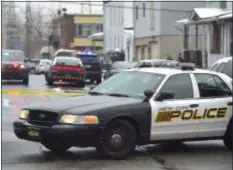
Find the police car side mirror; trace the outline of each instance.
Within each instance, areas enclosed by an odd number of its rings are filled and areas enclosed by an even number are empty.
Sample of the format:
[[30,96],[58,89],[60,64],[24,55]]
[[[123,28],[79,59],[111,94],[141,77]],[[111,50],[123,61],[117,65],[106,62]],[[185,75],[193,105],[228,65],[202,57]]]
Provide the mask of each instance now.
[[172,92],[161,92],[156,98],[155,100],[157,101],[161,101],[171,99],[175,98],[174,97],[174,93]]
[[152,97],[154,93],[153,90],[148,89],[150,90],[145,90],[144,93],[144,95],[148,98]]

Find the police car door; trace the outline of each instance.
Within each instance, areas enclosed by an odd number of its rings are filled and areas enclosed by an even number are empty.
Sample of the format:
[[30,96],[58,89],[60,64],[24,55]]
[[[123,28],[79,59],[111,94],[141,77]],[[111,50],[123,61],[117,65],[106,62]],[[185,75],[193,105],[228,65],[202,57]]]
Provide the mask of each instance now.
[[232,115],[232,93],[231,91],[226,84],[218,75],[210,74],[199,73],[195,73],[194,76],[197,82],[197,87],[199,90],[199,105],[198,116],[200,120],[199,138],[200,137],[216,137],[223,136],[227,127],[229,121]]
[[[155,96],[150,101],[152,108],[151,136],[151,140],[162,140],[190,138],[194,138],[198,136],[198,132],[199,120],[195,120],[195,110],[198,105],[197,101],[198,100],[194,99],[197,89],[193,88],[193,78],[187,73],[181,73],[183,74],[178,74],[170,76],[160,88]],[[171,99],[159,101],[155,100],[162,92],[172,92],[175,96]]]

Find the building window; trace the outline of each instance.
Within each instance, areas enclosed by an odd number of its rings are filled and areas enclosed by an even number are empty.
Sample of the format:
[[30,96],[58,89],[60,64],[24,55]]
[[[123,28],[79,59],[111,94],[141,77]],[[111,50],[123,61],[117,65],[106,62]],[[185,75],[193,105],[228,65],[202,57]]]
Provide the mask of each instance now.
[[230,23],[230,53],[232,57],[233,55],[233,38],[232,35],[233,37],[232,31],[233,27],[232,29],[232,23]]
[[102,32],[103,30],[103,25],[102,24],[98,24],[94,27],[96,27],[96,31],[98,32]]
[[76,36],[82,36],[83,34],[83,25],[79,24],[76,24]]
[[[154,30],[155,28],[155,10],[150,10],[150,18],[151,30]],[[150,3],[150,7],[153,8],[154,8],[154,3],[152,0]]]
[[211,53],[214,54],[219,54],[221,53],[221,49],[222,45],[221,46],[222,40],[222,38],[221,25],[215,22],[215,24],[214,22],[211,26],[211,33],[210,31],[211,35],[210,33],[211,39],[210,39],[211,41]]
[[148,59],[152,59],[151,52],[151,45],[149,43],[148,50]]
[[146,15],[146,5],[144,1],[143,6],[143,17],[147,16]]
[[139,7],[137,5],[135,9],[136,11],[136,19],[138,19]]
[[224,9],[227,8],[227,2],[225,1],[221,1],[219,2],[220,4],[220,8]]
[[92,26],[93,25],[88,24],[87,26],[86,24],[86,34],[87,36],[91,35],[92,28],[91,30]]
[[141,48],[141,59],[145,59],[145,49],[144,44]]

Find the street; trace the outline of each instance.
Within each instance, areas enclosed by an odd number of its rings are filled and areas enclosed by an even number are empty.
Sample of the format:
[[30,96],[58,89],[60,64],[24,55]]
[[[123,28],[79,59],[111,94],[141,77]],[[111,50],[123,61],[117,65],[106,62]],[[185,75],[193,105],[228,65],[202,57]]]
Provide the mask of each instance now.
[[[33,169],[37,170],[47,169],[45,170],[54,169],[74,169],[79,170],[84,169],[107,170],[123,170],[132,169],[139,170],[143,169],[164,170],[228,170],[232,169],[232,159],[231,152],[225,148],[222,141],[209,141],[185,143],[181,145],[167,147],[159,145],[151,145],[138,147],[133,155],[126,160],[117,161],[115,160],[105,160],[100,158],[94,148],[72,148],[65,153],[60,155],[52,153],[39,144],[18,139],[13,133],[12,124],[17,117],[20,110],[23,106],[35,103],[40,103],[61,98],[68,96],[57,95],[48,96],[36,95],[13,95],[3,94],[2,97],[2,168],[5,170],[29,170]],[[18,83],[2,83],[2,90],[13,90],[36,91],[81,91],[84,90],[76,87],[70,87],[66,85],[62,86],[58,86],[48,87],[44,79],[43,75],[30,75],[30,81],[29,86],[25,86]]]

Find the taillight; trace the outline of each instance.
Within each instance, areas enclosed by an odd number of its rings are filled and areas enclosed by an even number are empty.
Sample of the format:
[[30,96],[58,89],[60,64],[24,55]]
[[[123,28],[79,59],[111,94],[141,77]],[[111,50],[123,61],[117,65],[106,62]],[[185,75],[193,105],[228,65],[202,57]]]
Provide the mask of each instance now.
[[19,67],[19,64],[13,64],[14,69],[15,68]]

